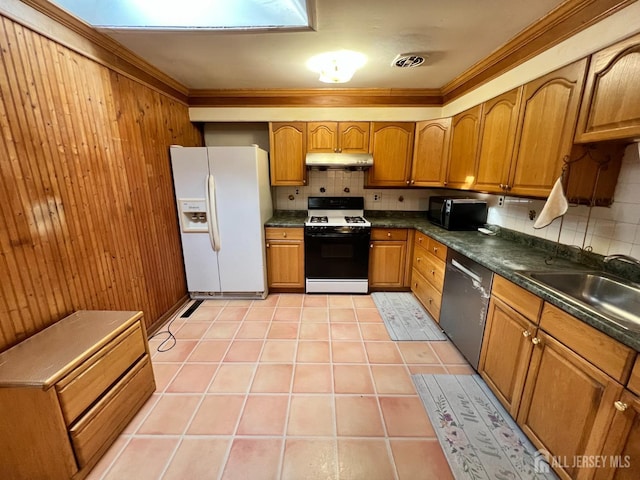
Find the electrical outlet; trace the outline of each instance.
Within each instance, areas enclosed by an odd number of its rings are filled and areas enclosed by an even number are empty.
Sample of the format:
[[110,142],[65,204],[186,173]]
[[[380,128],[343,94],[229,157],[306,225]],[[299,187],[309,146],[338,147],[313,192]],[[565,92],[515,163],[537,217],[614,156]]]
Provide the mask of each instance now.
[[503,196],[499,196],[498,199],[498,206],[503,206],[504,204],[505,197]]
[[382,197],[382,196],[381,192],[376,192],[375,194],[374,192],[373,199],[375,201],[380,201]]

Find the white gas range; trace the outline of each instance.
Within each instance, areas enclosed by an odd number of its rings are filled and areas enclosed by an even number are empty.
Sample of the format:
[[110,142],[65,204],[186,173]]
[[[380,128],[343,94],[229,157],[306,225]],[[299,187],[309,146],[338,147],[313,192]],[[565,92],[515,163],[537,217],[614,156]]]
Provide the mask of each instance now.
[[308,217],[305,223],[305,272],[307,293],[368,293],[368,269],[371,223],[364,218],[364,197],[308,197]]

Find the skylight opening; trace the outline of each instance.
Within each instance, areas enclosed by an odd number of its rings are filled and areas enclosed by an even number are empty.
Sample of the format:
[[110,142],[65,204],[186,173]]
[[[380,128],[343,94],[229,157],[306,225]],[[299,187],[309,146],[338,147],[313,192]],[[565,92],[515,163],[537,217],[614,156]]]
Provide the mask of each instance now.
[[311,17],[307,11],[307,0],[53,0],[51,1],[94,27],[104,29],[196,29],[219,30],[275,29],[302,29],[311,27]]

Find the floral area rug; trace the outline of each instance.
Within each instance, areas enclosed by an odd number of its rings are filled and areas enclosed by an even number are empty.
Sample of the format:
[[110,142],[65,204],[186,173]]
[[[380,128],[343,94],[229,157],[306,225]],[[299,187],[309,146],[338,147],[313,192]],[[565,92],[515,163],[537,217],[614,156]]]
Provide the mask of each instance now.
[[382,317],[388,332],[392,340],[403,341],[427,341],[446,340],[446,336],[435,322],[410,292],[377,292],[370,294]]
[[523,479],[558,479],[545,460],[544,451],[538,452],[486,385],[479,375],[455,375],[419,374],[412,377],[453,473],[456,479],[491,479],[500,480]]

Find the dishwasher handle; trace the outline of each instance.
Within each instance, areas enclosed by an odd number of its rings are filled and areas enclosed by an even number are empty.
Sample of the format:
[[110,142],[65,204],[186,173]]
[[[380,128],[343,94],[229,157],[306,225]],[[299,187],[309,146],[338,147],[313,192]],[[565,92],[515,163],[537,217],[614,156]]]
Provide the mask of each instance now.
[[474,280],[479,283],[482,283],[482,277],[481,277],[464,266],[456,260],[452,258],[451,261],[451,265],[462,272],[470,277]]

